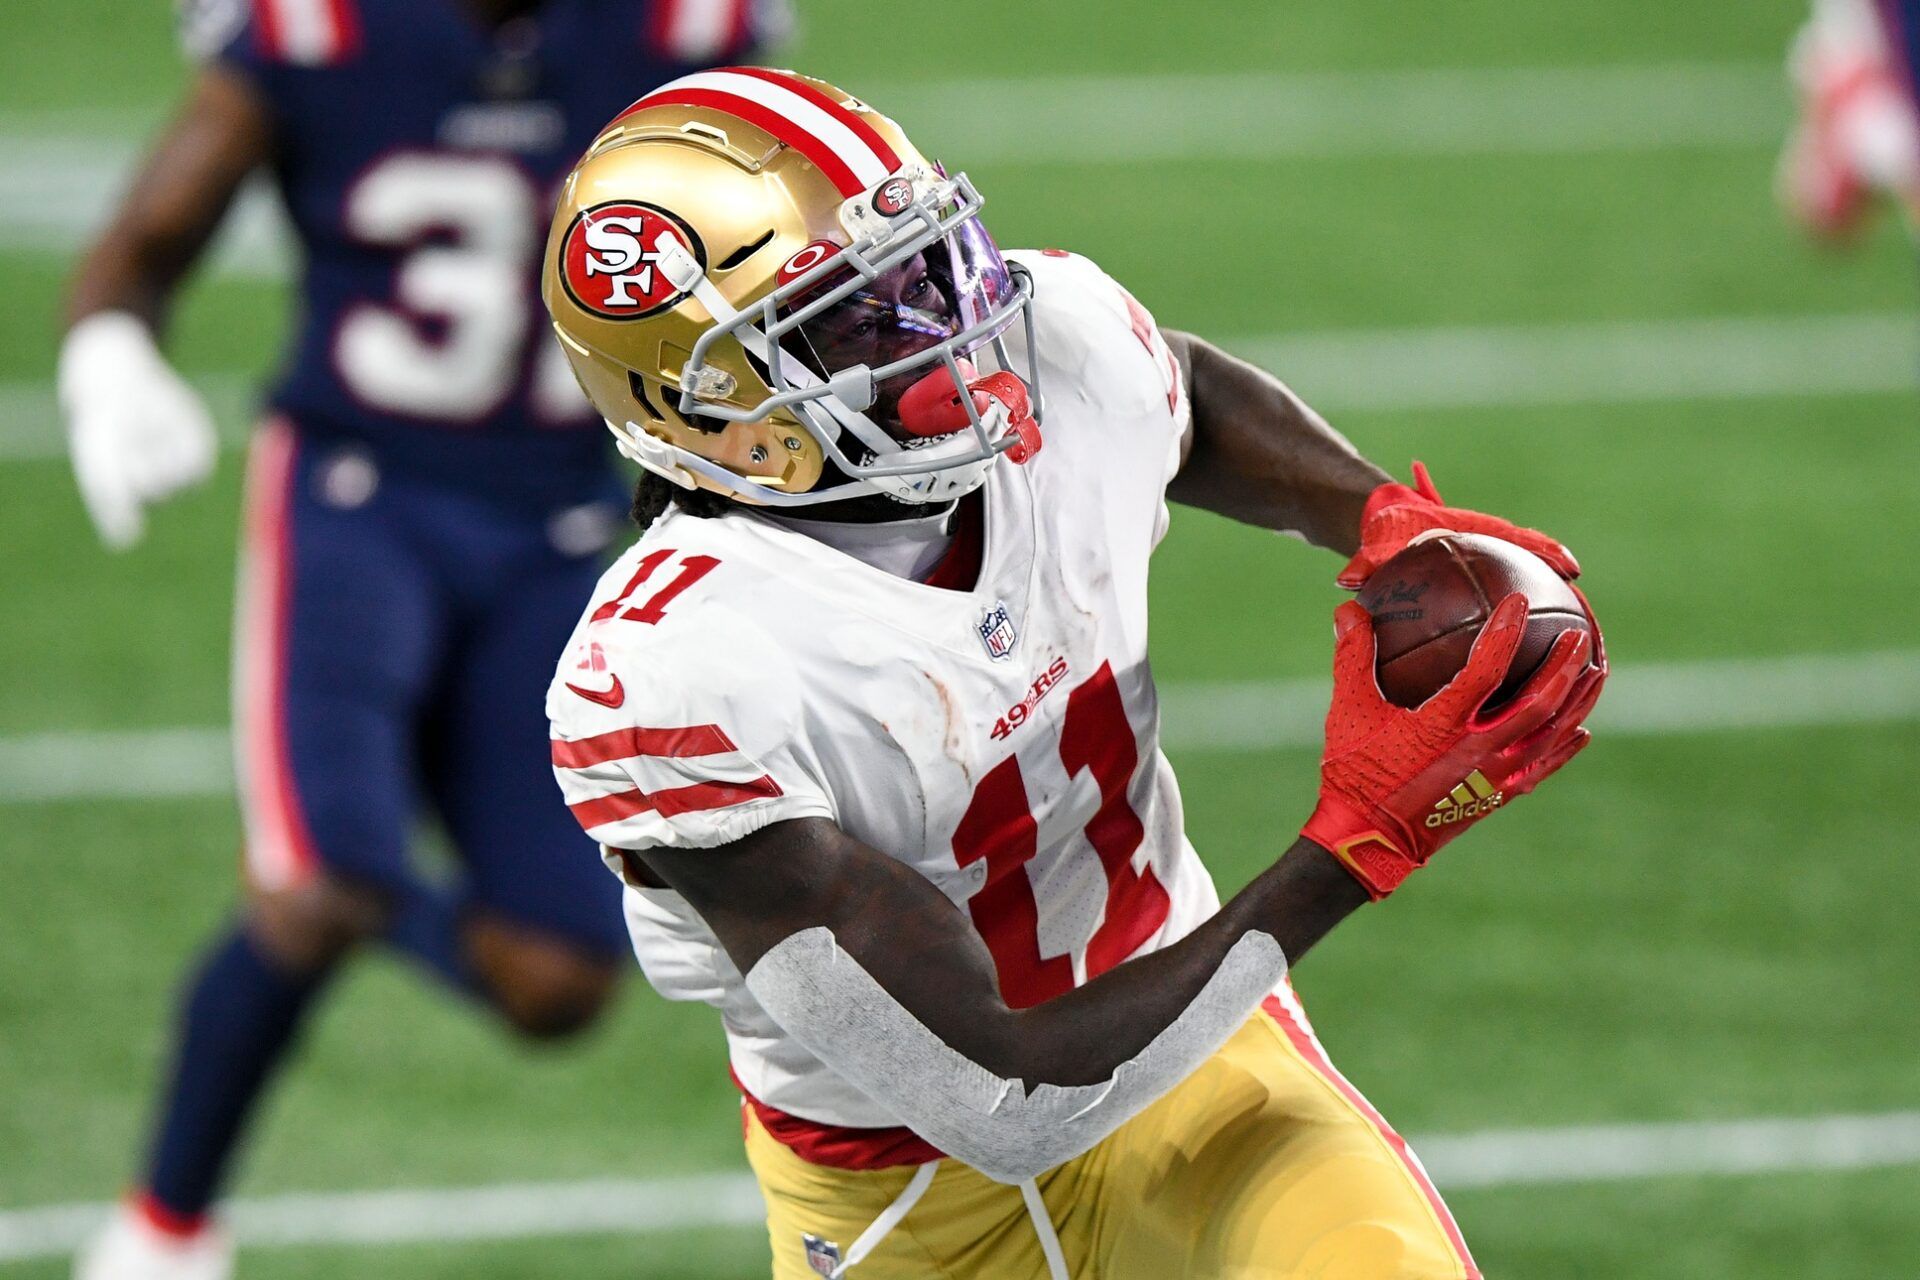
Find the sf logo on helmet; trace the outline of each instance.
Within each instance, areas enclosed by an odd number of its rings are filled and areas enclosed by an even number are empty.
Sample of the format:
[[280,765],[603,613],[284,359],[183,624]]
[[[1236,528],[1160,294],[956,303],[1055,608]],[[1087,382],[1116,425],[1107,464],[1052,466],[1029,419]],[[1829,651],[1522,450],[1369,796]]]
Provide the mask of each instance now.
[[704,271],[707,262],[703,244],[686,223],[666,210],[644,203],[621,201],[604,203],[582,211],[570,225],[560,247],[560,276],[567,294],[583,309],[611,319],[638,319],[658,313],[686,296],[686,291],[677,287],[663,268],[663,234],[687,249]]

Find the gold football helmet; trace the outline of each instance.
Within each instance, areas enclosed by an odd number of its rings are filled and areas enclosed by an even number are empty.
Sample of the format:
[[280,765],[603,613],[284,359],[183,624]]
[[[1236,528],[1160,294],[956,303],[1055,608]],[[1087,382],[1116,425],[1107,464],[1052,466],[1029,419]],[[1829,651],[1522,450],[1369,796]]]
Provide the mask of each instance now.
[[[732,67],[683,77],[643,97],[602,131],[567,179],[551,230],[543,270],[543,296],[575,375],[629,458],[684,487],[713,489],[759,505],[796,506],[878,492],[912,503],[944,501],[977,487],[1002,452],[1021,463],[1040,447],[1031,279],[1007,264],[977,218],[984,201],[963,173],[950,176],[919,154],[895,123],[831,85],[787,72]],[[1022,369],[1018,375],[1006,335],[1016,321],[1025,325]]]

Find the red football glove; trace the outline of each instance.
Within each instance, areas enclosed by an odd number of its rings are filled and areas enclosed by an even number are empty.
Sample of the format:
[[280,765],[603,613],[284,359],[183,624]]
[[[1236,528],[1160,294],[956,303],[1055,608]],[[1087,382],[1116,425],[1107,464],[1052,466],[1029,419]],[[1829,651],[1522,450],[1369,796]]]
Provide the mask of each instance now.
[[1357,591],[1372,573],[1420,534],[1437,529],[1495,537],[1512,543],[1542,558],[1569,581],[1579,575],[1579,565],[1570,551],[1557,541],[1537,531],[1517,526],[1501,518],[1444,505],[1423,463],[1413,463],[1414,489],[1394,482],[1380,485],[1369,495],[1362,514],[1360,549],[1338,575],[1338,585]]
[[1584,632],[1564,633],[1520,692],[1490,713],[1481,706],[1502,681],[1523,634],[1528,606],[1517,592],[1498,604],[1463,667],[1448,685],[1415,710],[1387,702],[1377,687],[1372,621],[1363,606],[1348,601],[1337,608],[1333,703],[1328,716],[1319,803],[1301,834],[1337,857],[1376,900],[1387,895],[1449,840],[1497,808],[1530,791],[1584,748],[1590,737],[1580,724],[1599,696],[1607,669],[1589,662],[1593,646]]

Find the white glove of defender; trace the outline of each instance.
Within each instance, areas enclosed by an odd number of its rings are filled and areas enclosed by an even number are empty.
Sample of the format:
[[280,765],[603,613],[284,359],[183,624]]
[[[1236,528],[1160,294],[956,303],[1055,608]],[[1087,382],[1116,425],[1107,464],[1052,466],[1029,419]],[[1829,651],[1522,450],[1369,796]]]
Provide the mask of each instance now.
[[213,470],[218,443],[211,415],[199,395],[166,363],[145,323],[128,312],[107,311],[84,317],[66,335],[58,361],[58,395],[67,426],[72,462],[83,502],[104,544],[118,551],[133,546],[145,533],[144,507],[205,480]]

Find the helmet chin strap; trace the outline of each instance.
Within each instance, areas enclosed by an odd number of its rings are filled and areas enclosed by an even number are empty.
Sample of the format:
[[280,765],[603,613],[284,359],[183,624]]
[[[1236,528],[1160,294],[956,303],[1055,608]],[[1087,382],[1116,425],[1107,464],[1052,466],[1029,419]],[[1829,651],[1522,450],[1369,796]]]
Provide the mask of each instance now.
[[[742,315],[721,292],[701,268],[697,260],[671,235],[663,231],[654,243],[658,264],[676,288],[690,291],[718,325],[730,325]],[[881,453],[897,448],[897,444],[863,413],[850,408],[838,393],[814,403],[825,410],[836,426],[851,433],[869,448]],[[770,367],[774,364],[766,336],[750,322],[735,328],[748,352]],[[790,358],[780,362],[796,387],[810,388],[822,385],[822,380],[805,366]],[[809,422],[820,425],[809,415]]]

